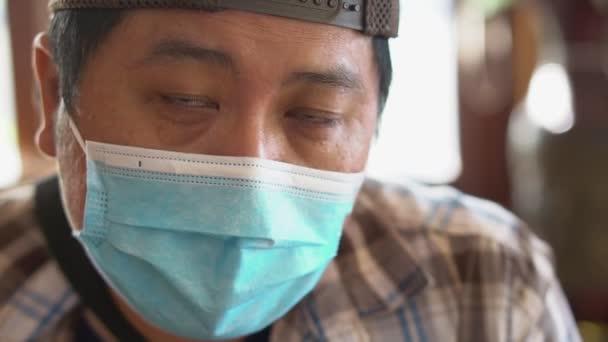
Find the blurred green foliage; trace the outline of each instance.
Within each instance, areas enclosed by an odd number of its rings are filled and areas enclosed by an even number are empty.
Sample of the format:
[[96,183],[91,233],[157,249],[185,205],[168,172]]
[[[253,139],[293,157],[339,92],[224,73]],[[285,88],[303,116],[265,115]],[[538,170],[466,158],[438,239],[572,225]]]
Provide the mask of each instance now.
[[465,0],[467,4],[480,10],[488,17],[490,17],[494,15],[512,4],[515,0]]

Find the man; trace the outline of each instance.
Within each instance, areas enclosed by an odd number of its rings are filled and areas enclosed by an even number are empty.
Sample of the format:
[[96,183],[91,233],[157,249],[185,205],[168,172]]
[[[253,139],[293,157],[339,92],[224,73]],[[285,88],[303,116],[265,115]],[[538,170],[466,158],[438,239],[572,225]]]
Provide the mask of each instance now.
[[1,340],[123,340],[178,341],[205,340],[266,341],[579,341],[578,333],[551,265],[550,250],[513,216],[492,204],[466,197],[453,190],[390,186],[362,178],[367,156],[391,78],[387,38],[397,34],[398,1],[263,1],[141,0],[137,1],[51,0],[53,16],[49,33],[38,36],[34,44],[34,63],[45,120],[36,139],[41,150],[58,161],[58,176],[33,187],[19,188],[3,196],[0,235],[3,258],[0,325]]

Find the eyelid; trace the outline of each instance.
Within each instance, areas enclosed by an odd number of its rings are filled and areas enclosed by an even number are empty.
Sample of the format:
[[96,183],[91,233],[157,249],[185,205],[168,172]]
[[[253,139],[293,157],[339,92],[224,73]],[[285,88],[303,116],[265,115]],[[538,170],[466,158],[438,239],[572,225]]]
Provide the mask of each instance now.
[[319,110],[301,109],[291,110],[288,114],[288,116],[298,118],[296,119],[302,118],[311,123],[316,124],[327,126],[332,126],[337,124],[343,119],[340,115],[336,113]]
[[[206,96],[193,95],[185,94],[167,94],[161,96],[163,101],[176,105],[188,107],[199,108],[197,107],[211,108],[219,111],[219,105],[217,102]],[[191,102],[193,103],[186,103]]]

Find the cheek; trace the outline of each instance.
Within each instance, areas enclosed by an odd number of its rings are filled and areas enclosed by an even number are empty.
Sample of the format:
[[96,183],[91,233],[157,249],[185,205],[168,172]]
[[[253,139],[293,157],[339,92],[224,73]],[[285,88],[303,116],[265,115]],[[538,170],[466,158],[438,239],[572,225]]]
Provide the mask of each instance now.
[[[348,128],[344,130],[338,139],[332,144],[323,150],[325,162],[325,169],[348,173],[354,173],[363,172],[366,165],[371,144],[374,136],[376,124],[376,115],[361,118],[350,124]],[[315,159],[320,157],[321,153],[314,155]]]
[[376,115],[374,114],[359,122],[359,126],[355,129],[356,133],[351,136],[347,141],[343,141],[343,145],[339,147],[344,156],[343,165],[345,172],[360,172],[364,171],[368,158],[368,156],[371,145],[376,129]]
[[80,230],[83,224],[83,216],[86,194],[86,159],[84,153],[78,144],[67,126],[64,122],[63,124],[58,124],[57,155],[57,159],[59,171],[59,178],[61,186],[61,192],[64,208],[69,221],[74,229]]

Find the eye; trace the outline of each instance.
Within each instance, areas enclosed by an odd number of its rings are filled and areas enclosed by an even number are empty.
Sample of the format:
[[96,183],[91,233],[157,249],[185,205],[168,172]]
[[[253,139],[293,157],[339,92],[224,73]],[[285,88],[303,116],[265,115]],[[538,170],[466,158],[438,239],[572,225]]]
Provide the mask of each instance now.
[[185,95],[177,95],[173,94],[171,95],[163,95],[162,98],[163,101],[168,104],[192,109],[202,109],[200,108],[208,109],[219,110],[220,107],[218,103],[205,96]]
[[341,119],[339,115],[334,113],[320,111],[300,110],[296,110],[288,113],[287,116],[294,119],[299,120],[307,124],[316,125],[324,127],[332,127],[337,125],[340,123]]

